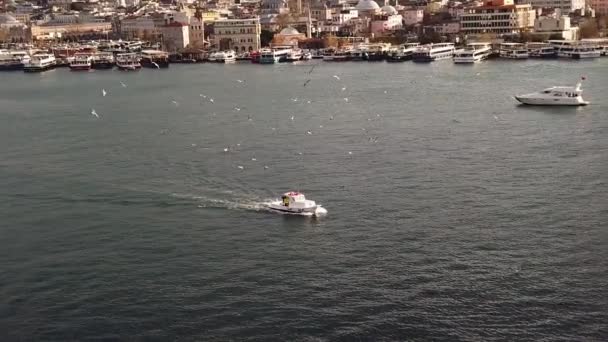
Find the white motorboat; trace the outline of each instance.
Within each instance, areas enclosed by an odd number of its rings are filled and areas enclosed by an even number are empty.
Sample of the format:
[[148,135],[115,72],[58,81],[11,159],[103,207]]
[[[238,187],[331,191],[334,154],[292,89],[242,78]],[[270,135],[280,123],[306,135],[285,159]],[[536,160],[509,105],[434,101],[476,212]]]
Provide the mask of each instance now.
[[291,191],[282,195],[281,200],[279,200],[268,203],[268,209],[278,212],[286,214],[309,216],[318,216],[326,214],[327,210],[320,205],[316,204],[315,201],[307,200],[302,193]]
[[522,103],[528,105],[540,105],[563,106],[583,106],[589,104],[589,102],[582,99],[582,94],[581,81],[575,87],[567,86],[555,86],[544,90],[540,92],[516,96],[515,99]]

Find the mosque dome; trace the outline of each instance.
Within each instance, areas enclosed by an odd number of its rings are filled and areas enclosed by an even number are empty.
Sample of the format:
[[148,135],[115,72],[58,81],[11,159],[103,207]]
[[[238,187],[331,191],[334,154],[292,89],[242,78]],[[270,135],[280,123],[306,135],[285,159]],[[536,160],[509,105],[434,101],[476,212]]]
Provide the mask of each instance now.
[[380,9],[380,7],[375,1],[371,0],[359,0],[355,8],[359,11],[374,11]]
[[19,23],[15,18],[10,15],[6,13],[0,13],[0,24],[19,24]]
[[301,34],[294,28],[292,27],[287,27],[283,29],[282,29],[279,34],[282,35],[297,35]]
[[380,10],[386,14],[390,15],[394,15],[398,14],[397,10],[393,6],[387,5],[388,6],[383,6]]

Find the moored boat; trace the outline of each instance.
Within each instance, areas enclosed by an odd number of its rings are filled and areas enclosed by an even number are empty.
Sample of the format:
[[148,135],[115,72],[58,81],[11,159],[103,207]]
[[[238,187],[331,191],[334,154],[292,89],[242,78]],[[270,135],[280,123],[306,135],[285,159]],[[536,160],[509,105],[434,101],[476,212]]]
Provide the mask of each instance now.
[[23,70],[26,72],[42,72],[51,69],[55,68],[56,63],[56,59],[52,54],[44,53],[39,53],[32,56],[28,63],[25,64]]
[[92,65],[92,58],[90,55],[86,54],[75,54],[73,59],[70,62],[69,66],[70,70],[75,71],[88,71],[91,69]]
[[450,43],[437,43],[435,44],[430,44],[418,46],[414,52],[412,57],[414,62],[432,62],[437,60],[450,59],[453,57],[455,51],[454,44]]
[[127,71],[135,71],[140,69],[141,65],[138,57],[136,53],[124,53],[116,55],[116,65],[120,70]]
[[170,63],[169,56],[167,52],[156,50],[141,50],[141,57],[140,62],[142,67],[149,68],[157,69],[162,68],[168,68]]
[[92,68],[95,69],[111,69],[115,66],[115,61],[114,57],[112,53],[104,52],[100,52],[95,54],[92,56]]

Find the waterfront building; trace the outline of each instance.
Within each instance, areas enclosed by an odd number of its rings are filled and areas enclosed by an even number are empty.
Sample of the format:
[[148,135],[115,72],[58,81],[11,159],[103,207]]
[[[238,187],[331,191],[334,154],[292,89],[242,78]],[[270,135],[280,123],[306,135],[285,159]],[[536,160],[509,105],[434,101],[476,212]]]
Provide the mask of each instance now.
[[214,23],[214,33],[213,41],[215,46],[221,50],[232,49],[239,52],[250,51],[258,51],[261,47],[260,39],[261,27],[259,18],[251,18],[249,19],[231,19],[219,20]]
[[585,8],[585,0],[520,0],[516,3],[521,4],[529,4],[535,9],[559,9],[563,13],[567,14],[573,11]]
[[[372,19],[370,29],[371,33],[376,36],[381,36],[391,32],[403,28],[402,20],[402,16],[399,14],[390,14],[383,11],[384,13],[372,16]],[[392,13],[398,13],[393,8],[394,12]]]
[[570,16],[542,16],[536,19],[534,27],[534,33],[537,35],[542,35],[542,38],[547,39],[555,39],[558,34],[563,40],[577,40],[579,37],[579,28],[570,26]]
[[166,24],[160,27],[160,32],[162,36],[163,47],[164,47],[166,51],[174,52],[177,51],[182,50],[188,46],[190,42],[189,39],[190,36],[189,31],[189,25],[185,23],[173,21]]
[[460,31],[466,34],[484,34],[488,33],[495,34],[509,34],[518,33],[530,30],[534,27],[535,15],[535,11],[530,4],[515,5],[513,0],[486,0],[483,6],[468,8],[464,14],[460,17]]
[[262,0],[260,5],[261,13],[270,14],[285,14],[289,13],[289,4],[287,0]]
[[406,9],[400,12],[403,18],[403,21],[404,25],[409,26],[415,25],[423,22],[424,14],[424,10],[421,8],[409,8],[411,9]]
[[328,7],[326,3],[322,3],[318,5],[313,5],[310,10],[312,18],[318,21],[324,21],[331,20],[332,18],[332,9]]
[[357,18],[359,14],[357,10],[353,8],[347,8],[345,9],[337,9],[331,16],[331,21],[336,24],[341,25],[342,25],[348,22],[352,19]]
[[49,24],[33,25],[30,27],[32,40],[41,40],[65,37],[72,37],[76,38],[93,35],[105,35],[112,32],[112,22],[88,22],[84,23],[62,24]]
[[601,15],[608,16],[608,0],[587,0],[587,5],[588,5],[593,9],[594,9],[597,15]]

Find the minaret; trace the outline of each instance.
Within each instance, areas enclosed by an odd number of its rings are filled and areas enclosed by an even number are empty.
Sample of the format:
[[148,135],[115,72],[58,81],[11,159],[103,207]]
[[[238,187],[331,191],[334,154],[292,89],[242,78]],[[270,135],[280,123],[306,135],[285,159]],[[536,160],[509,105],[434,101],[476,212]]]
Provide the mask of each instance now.
[[310,5],[308,8],[308,12],[307,29],[307,38],[312,38],[312,23],[311,14]]

